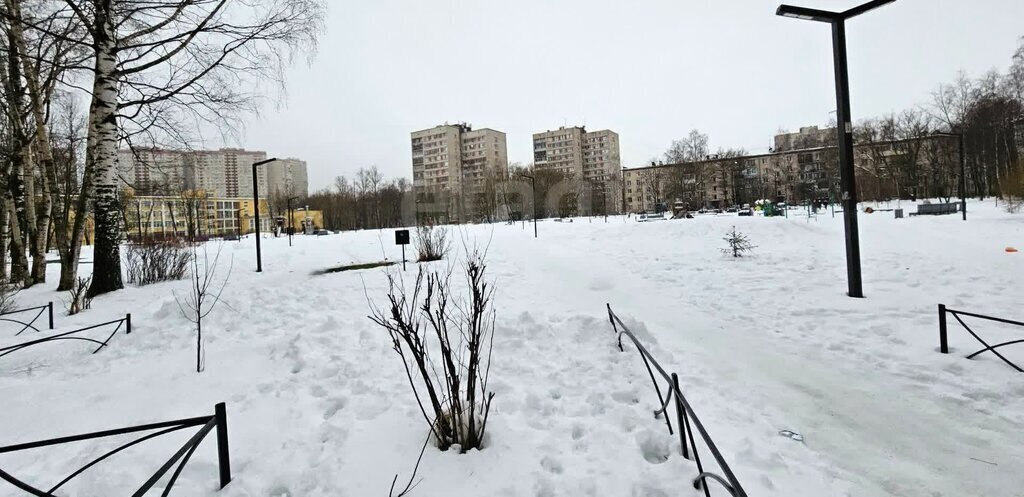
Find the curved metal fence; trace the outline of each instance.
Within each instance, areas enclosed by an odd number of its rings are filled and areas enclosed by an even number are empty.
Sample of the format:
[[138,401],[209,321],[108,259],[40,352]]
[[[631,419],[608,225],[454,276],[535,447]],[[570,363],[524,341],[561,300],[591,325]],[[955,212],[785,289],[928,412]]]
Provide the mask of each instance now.
[[[56,341],[73,340],[90,342],[98,345],[93,354],[106,347],[108,343],[121,328],[125,327],[125,334],[130,334],[132,329],[131,314],[129,313],[123,318],[78,329],[60,333],[46,337],[0,348],[0,358],[15,352],[28,348],[32,346]],[[101,340],[88,337],[76,336],[83,332],[104,327],[112,326],[116,325],[107,337]]]
[[[14,335],[17,336],[30,328],[38,332],[40,330],[34,326],[35,322],[40,319],[44,312],[48,310],[48,323],[50,331],[54,328],[53,301],[46,305],[21,309],[16,309],[11,311],[0,313],[0,321],[6,322],[10,322],[22,325],[22,328]],[[35,315],[30,319],[26,321],[12,317],[6,317],[26,313],[32,312],[35,311]]]
[[985,352],[991,352],[1004,362],[1019,372],[1024,372],[1022,368],[1000,353],[996,349],[1009,345],[1024,343],[1024,338],[991,345],[971,329],[960,316],[979,318],[985,320],[1024,327],[1024,322],[1017,321],[950,309],[939,303],[938,308],[939,317],[940,351],[945,354],[949,353],[946,314],[952,315],[968,332],[973,337],[985,347],[967,356],[966,359],[971,359]]
[[[677,373],[669,374],[655,359],[607,304],[608,317],[613,329],[617,335],[619,349],[624,351],[621,337],[626,336],[636,347],[652,380],[661,407],[653,413],[656,417],[664,415],[670,435],[674,433],[669,416],[669,404],[674,402],[676,410],[676,420],[683,457],[695,461],[699,474],[693,481],[694,488],[704,491],[705,497],[710,497],[711,493],[708,480],[718,483],[733,497],[747,497],[746,493],[690,404],[680,390]],[[721,473],[705,470],[696,442],[695,431],[718,467]],[[665,384],[665,394],[663,398],[659,379]]]
[[45,490],[17,478],[0,468],[0,479],[31,495],[39,497],[55,497],[54,493],[67,483],[97,464],[124,450],[150,439],[191,427],[202,426],[183,446],[131,495],[135,497],[143,496],[156,485],[171,468],[175,467],[160,496],[168,496],[179,476],[193,454],[208,433],[216,428],[220,484],[220,488],[224,488],[231,480],[226,413],[225,403],[217,403],[213,416],[202,416],[84,434],[0,447],[0,454],[15,452],[80,441],[148,431],[153,432],[123,444],[95,458]]

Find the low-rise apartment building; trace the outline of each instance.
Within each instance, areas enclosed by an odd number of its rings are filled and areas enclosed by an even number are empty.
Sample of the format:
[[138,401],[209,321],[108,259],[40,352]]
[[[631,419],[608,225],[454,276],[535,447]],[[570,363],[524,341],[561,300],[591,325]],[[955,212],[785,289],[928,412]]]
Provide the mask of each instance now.
[[[648,212],[671,209],[678,201],[687,209],[720,208],[753,203],[761,199],[776,201],[799,202],[810,200],[839,200],[838,152],[835,146],[796,148],[789,147],[817,143],[813,137],[823,137],[830,131],[810,127],[776,140],[778,148],[769,153],[729,157],[710,156],[706,160],[679,164],[654,164],[644,167],[623,169],[623,202],[628,212]],[[955,138],[928,135],[916,138],[855,144],[854,157],[860,198],[948,196],[955,190],[957,167]]]

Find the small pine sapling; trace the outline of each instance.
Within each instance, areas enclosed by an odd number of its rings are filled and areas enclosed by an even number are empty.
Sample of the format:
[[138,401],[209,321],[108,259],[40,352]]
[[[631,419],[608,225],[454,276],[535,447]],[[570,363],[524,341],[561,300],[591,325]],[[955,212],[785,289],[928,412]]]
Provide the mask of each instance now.
[[735,258],[742,257],[753,251],[756,246],[751,243],[748,236],[736,230],[734,225],[729,233],[728,231],[723,239],[729,245],[725,248],[721,249],[723,253],[730,254]]

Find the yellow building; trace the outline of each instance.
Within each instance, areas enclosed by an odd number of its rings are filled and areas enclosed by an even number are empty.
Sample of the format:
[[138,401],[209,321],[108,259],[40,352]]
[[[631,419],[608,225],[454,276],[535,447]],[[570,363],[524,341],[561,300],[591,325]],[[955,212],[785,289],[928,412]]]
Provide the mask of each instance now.
[[[124,211],[124,228],[128,238],[162,238],[182,236],[212,237],[245,235],[255,230],[255,218],[254,203],[252,199],[209,196],[205,191],[186,191],[178,196],[135,196],[128,190],[122,199]],[[273,225],[267,200],[261,199],[259,207],[261,231],[270,231]]]
[[324,227],[323,214],[321,210],[312,210],[301,208],[303,209],[293,209],[291,223],[288,222],[287,213],[283,216],[278,216],[277,221],[283,232],[287,232],[288,227],[294,227],[295,233],[305,233],[310,234]]

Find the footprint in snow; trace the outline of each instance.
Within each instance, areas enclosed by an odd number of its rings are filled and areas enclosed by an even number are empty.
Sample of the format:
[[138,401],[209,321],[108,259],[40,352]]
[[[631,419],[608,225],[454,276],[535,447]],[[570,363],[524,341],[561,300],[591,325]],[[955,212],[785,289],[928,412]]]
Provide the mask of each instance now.
[[628,404],[638,404],[639,400],[634,392],[622,391],[624,392],[616,392],[611,395],[613,399],[621,403]]
[[579,425],[575,425],[572,430],[572,440],[579,440],[583,437],[585,433],[583,427]]
[[564,470],[562,463],[557,459],[549,456],[545,456],[541,461],[541,465],[544,469],[550,473],[555,474],[561,474]]
[[638,442],[641,453],[645,460],[652,464],[661,464],[667,461],[670,455],[670,442],[663,436],[657,435],[649,431],[638,435]]

